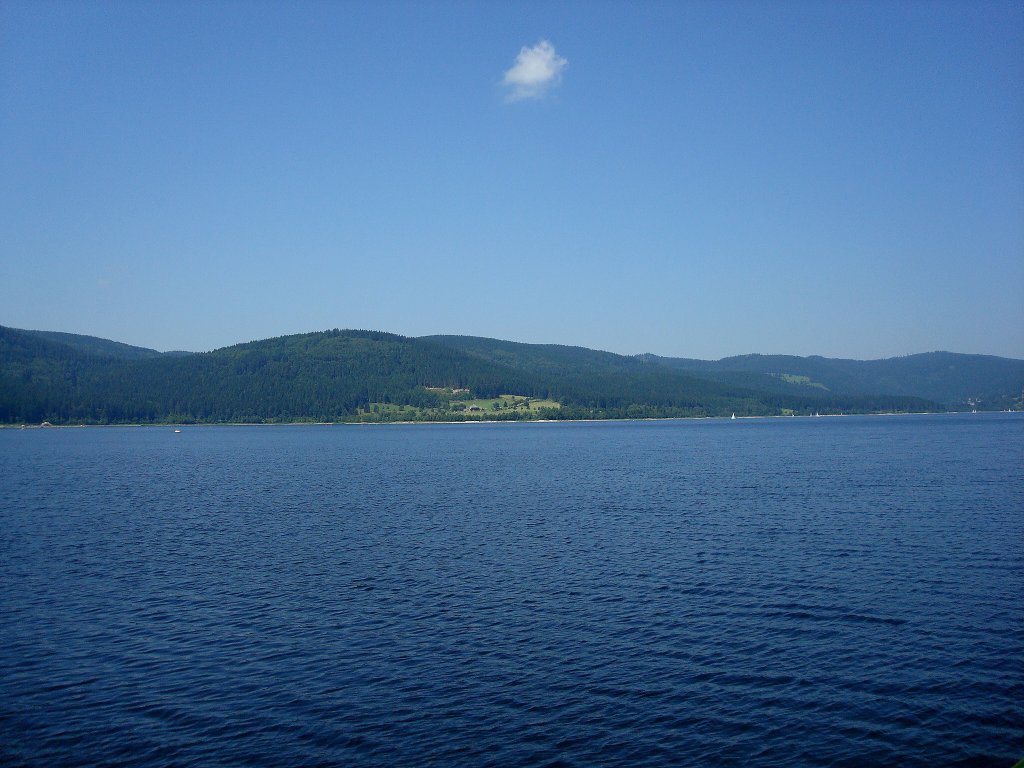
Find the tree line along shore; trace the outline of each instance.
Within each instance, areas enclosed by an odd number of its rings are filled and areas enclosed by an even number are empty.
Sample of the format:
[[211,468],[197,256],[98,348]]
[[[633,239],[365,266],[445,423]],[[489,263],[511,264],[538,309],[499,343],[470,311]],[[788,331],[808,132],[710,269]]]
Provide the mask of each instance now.
[[463,336],[409,338],[383,332],[334,330],[254,341],[204,353],[164,353],[86,336],[0,327],[0,423],[10,425],[264,423],[356,423],[618,419],[929,412],[972,409],[1001,410],[1021,406],[1024,361],[940,352],[881,361],[853,361],[757,355],[714,361],[621,355],[576,347],[525,344]]

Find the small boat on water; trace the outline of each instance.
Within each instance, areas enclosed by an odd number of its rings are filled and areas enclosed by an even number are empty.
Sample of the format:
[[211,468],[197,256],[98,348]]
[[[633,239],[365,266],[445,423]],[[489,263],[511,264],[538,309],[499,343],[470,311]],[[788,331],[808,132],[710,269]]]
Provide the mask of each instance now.
[[732,413],[731,418],[731,420],[735,420],[736,418],[736,414],[734,413]]
[[180,429],[174,429],[174,433],[180,433],[183,431]]

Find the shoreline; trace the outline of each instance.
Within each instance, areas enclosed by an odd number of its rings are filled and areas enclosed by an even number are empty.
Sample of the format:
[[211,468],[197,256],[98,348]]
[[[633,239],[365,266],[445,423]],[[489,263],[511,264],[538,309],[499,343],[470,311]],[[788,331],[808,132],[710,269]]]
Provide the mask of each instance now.
[[998,413],[1017,413],[1021,411],[944,411],[940,412],[915,412],[895,413],[889,412],[801,415],[767,415],[729,416],[655,417],[640,418],[491,420],[479,419],[452,421],[400,421],[378,422],[306,422],[302,421],[269,423],[265,422],[146,423],[103,424],[0,424],[0,430],[29,430],[115,428],[160,428],[169,429],[219,427],[314,427],[318,426],[363,427],[450,425],[496,424],[610,423],[725,421],[784,419],[808,419],[854,417],[889,417],[943,415],[976,415]]

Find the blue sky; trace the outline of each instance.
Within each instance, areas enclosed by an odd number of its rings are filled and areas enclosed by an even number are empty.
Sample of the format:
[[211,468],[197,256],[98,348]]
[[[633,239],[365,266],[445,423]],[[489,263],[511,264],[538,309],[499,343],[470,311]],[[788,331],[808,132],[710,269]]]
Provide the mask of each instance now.
[[337,327],[380,329],[408,335],[455,333],[702,358],[754,352],[872,358],[942,349],[1024,357],[1024,7],[1017,3],[483,3],[6,2],[0,15],[0,325],[92,334],[159,349],[205,350],[258,338]]

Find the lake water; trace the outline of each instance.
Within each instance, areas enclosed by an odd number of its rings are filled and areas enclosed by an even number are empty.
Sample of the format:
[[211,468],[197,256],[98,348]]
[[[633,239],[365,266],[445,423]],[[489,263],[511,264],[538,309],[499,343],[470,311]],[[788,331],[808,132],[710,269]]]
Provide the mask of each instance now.
[[598,423],[385,426],[119,428],[0,430],[0,764],[457,766],[726,765],[1012,765],[1024,752],[1024,413],[937,416]]

